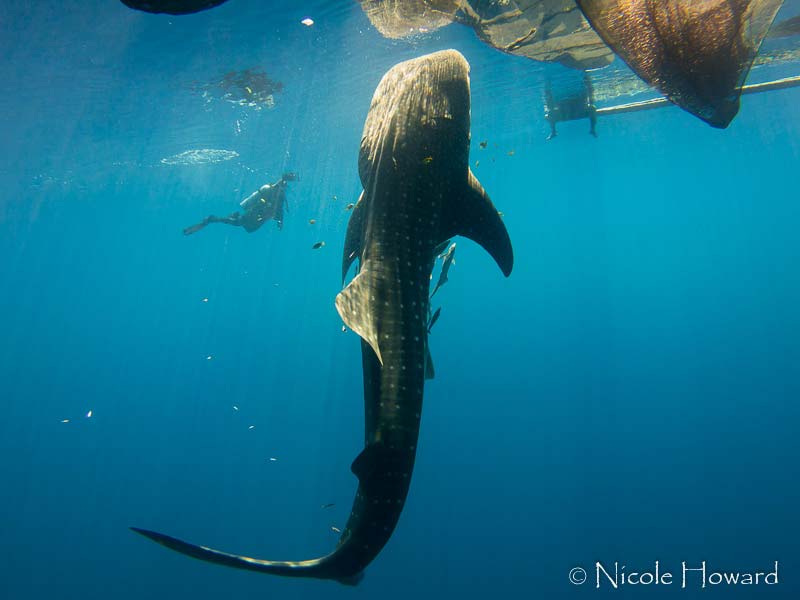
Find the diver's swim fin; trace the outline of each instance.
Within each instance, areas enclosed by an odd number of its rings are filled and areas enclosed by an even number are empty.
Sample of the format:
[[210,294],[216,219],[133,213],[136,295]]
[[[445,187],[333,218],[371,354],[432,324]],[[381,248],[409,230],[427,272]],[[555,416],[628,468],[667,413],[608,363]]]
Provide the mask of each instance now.
[[202,229],[206,226],[207,222],[203,221],[205,222],[198,223],[194,225],[187,227],[183,230],[183,234],[188,236]]

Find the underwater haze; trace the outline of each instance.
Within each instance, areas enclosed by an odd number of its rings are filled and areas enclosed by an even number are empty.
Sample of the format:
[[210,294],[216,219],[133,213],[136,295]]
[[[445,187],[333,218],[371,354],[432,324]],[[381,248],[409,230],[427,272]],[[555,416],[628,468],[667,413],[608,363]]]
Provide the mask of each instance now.
[[[677,107],[602,117],[595,140],[586,121],[560,123],[552,141],[543,114],[544,80],[564,90],[581,82],[576,71],[498,52],[459,24],[401,41],[382,37],[355,1],[268,2],[237,0],[188,16],[152,15],[130,9],[117,0],[45,1],[0,5],[0,529],[0,599],[29,600],[284,598],[780,598],[800,598],[798,427],[800,420],[800,216],[800,88],[746,96],[730,128],[717,131]],[[447,48],[459,49],[472,66],[471,168],[501,213],[514,247],[515,270],[507,280],[480,246],[458,237],[456,262],[431,306],[443,308],[429,339],[437,376],[426,384],[418,455],[408,500],[394,535],[356,587],[256,574],[204,563],[164,549],[129,531],[130,525],[155,530],[210,547],[266,559],[302,560],[332,552],[350,512],[357,481],[349,467],[364,445],[361,344],[335,311],[347,221],[362,188],[358,172],[359,142],[372,95],[383,74],[396,63]],[[250,193],[291,171],[283,228],[271,221],[253,233],[219,223],[186,237],[181,230],[211,214],[229,216]],[[701,584],[698,571],[681,587],[682,562],[690,569],[706,564],[708,572],[778,572],[777,584]],[[673,583],[596,585],[596,564],[629,572],[654,572],[656,560]],[[799,74],[800,61],[771,60],[752,69],[750,83]],[[597,75],[597,89],[636,78],[618,61]],[[794,57],[796,37],[767,40],[761,53]],[[646,93],[603,97],[602,107],[656,96]],[[797,15],[798,2],[786,2],[777,20]],[[586,582],[569,579],[584,568]]]

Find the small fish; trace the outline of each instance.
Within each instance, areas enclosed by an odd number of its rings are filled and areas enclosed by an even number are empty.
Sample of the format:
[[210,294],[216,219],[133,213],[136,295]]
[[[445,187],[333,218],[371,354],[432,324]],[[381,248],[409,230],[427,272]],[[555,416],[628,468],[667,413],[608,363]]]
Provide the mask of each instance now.
[[70,421],[70,419],[65,419],[61,420],[61,423],[69,423]]
[[433,161],[433,156],[428,156],[424,158],[423,159],[423,164],[431,164]]
[[208,355],[205,359],[209,361],[213,359],[213,356],[212,355]]
[[317,222],[316,221],[315,219],[309,219],[309,224],[313,225]]
[[342,332],[346,332],[347,330],[346,326],[343,325],[342,328]]
[[93,414],[93,411],[91,410],[89,410],[86,415],[86,418],[91,418]]
[[336,533],[341,533],[341,530],[338,528],[334,526],[331,526],[331,531],[335,532]]
[[275,457],[270,457],[269,460],[271,462],[276,462],[278,459]]
[[481,149],[485,149],[487,147],[488,143],[488,141],[484,140],[480,142],[479,145]]
[[245,90],[246,90],[248,94],[252,94],[253,92],[251,88],[247,86],[245,86]]
[[301,25],[302,24],[308,27],[314,25],[314,21],[311,18],[307,17],[301,21]]
[[480,160],[476,160],[475,165],[476,168],[479,167],[480,163]]
[[456,245],[454,242],[445,252],[437,257],[443,261],[443,263],[439,278],[435,287],[430,297],[432,298],[436,293],[448,280],[448,276],[449,270],[454,263],[455,265],[455,251]]
[[514,150],[510,150],[507,154],[509,156],[514,156],[515,152]]
[[441,307],[439,307],[433,314],[429,322],[427,330],[430,335],[431,330],[433,326],[437,321],[438,320],[441,313]]
[[233,410],[235,411],[239,411],[239,407],[235,405],[233,405]]
[[255,425],[250,425],[248,428],[248,430],[251,430],[255,428]]
[[497,212],[500,217],[504,217],[504,213],[503,212],[498,210]]
[[203,298],[202,301],[204,303],[208,303],[209,299],[206,297],[207,298]]
[[337,201],[338,199],[337,195],[334,194],[332,197],[333,202],[334,201]]
[[321,507],[322,509],[326,509],[331,508],[335,506],[335,503],[325,503],[327,504],[322,504]]
[[351,203],[347,204],[349,205],[346,205],[345,210],[351,210],[354,208],[355,204]]
[[312,247],[312,249],[318,249],[323,247],[326,245],[324,241],[322,241],[315,243]]

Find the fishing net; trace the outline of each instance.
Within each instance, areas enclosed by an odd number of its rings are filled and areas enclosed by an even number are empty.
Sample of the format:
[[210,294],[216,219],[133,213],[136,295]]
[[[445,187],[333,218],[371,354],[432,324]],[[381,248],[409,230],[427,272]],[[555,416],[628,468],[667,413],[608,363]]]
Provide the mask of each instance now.
[[598,34],[631,69],[649,84],[660,90],[669,100],[715,127],[726,128],[738,111],[740,91],[761,43],[783,0],[577,0],[584,14]]

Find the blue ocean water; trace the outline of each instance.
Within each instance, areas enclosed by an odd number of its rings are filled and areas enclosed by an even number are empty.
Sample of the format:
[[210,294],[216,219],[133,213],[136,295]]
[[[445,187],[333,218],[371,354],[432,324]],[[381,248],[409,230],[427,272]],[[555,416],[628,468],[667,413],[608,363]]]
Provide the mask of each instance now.
[[[798,424],[800,417],[800,252],[797,177],[800,131],[797,89],[746,97],[731,128],[716,131],[676,108],[604,118],[593,139],[585,122],[560,124],[558,138],[547,142],[541,95],[544,75],[570,79],[565,69],[503,54],[479,42],[468,28],[452,26],[410,41],[383,39],[355,3],[237,1],[185,18],[146,15],[114,1],[66,2],[0,5],[0,186],[0,532],[0,599],[285,597],[480,598],[678,597],[798,598]],[[515,250],[515,271],[506,281],[487,254],[469,240],[458,240],[456,264],[433,305],[444,307],[430,339],[438,377],[427,384],[418,457],[409,499],[396,532],[358,587],[257,575],[208,565],[165,550],[129,532],[130,525],[155,529],[216,548],[271,559],[305,559],[329,553],[348,514],[357,482],[348,468],[364,442],[360,345],[334,310],[348,205],[358,198],[357,150],[370,98],[383,73],[399,61],[453,46],[472,63],[472,168],[504,216]],[[253,234],[219,224],[186,238],[180,230],[210,214],[228,215],[242,198],[290,169],[300,176],[288,189],[289,211],[282,231],[269,224]],[[271,110],[238,105],[199,94],[197,85],[251,67],[284,83]],[[771,571],[779,560],[777,586],[699,585],[697,575],[681,590],[682,562],[712,571]],[[672,585],[595,587],[595,564],[651,572],[656,561],[676,579]],[[236,152],[231,160],[204,164],[164,164],[161,159],[199,148]],[[752,79],[797,74],[790,61],[753,73]],[[588,582],[574,586],[567,577],[576,566],[587,570]]]

